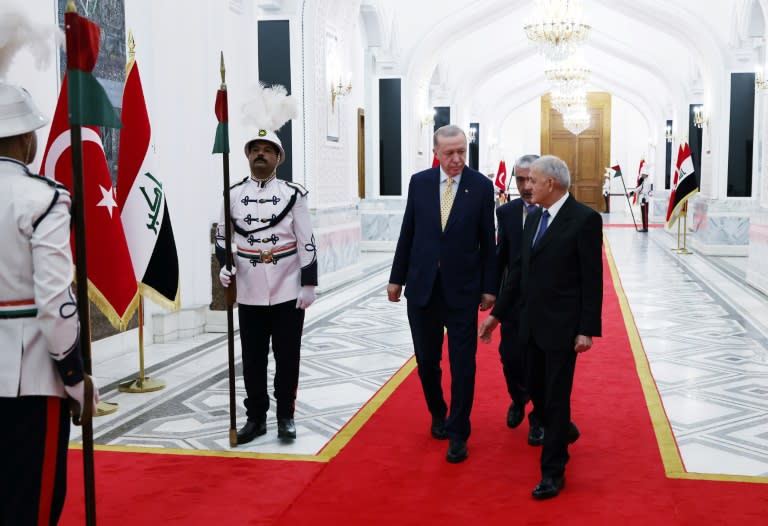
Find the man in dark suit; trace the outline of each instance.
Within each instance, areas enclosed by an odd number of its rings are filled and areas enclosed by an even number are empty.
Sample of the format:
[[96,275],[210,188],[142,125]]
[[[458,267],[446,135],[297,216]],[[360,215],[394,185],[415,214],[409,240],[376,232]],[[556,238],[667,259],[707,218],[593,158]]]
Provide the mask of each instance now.
[[[449,125],[436,130],[434,137],[434,154],[441,164],[437,167],[414,174],[410,180],[407,203],[387,289],[388,300],[398,302],[404,284],[407,309],[419,374],[428,409],[432,415],[431,434],[436,439],[450,439],[446,460],[453,463],[460,462],[468,457],[466,443],[470,435],[470,413],[473,404],[477,345],[477,309],[486,310],[493,306],[497,289],[494,252],[494,187],[486,176],[466,166],[467,139],[460,127]],[[451,383],[450,413],[443,395],[440,366],[444,333],[447,328]]]
[[[516,161],[513,172],[520,197],[497,208],[497,271],[500,287],[508,286],[510,294],[516,301],[519,295],[519,284],[509,282],[504,279],[509,269],[519,257],[524,223],[529,215],[538,210],[538,206],[532,202],[532,191],[527,185],[531,163],[538,159],[539,155],[524,155]],[[528,386],[528,364],[526,346],[518,343],[518,330],[519,320],[518,309],[514,308],[509,310],[505,318],[501,320],[501,338],[499,349],[507,390],[512,401],[507,412],[506,419],[507,427],[517,428],[524,418],[526,404],[531,399]],[[536,401],[534,400],[533,409],[528,417],[530,426],[528,441],[532,445],[540,445],[543,441],[543,428],[537,414]]]
[[[519,262],[512,271],[510,282],[520,281],[520,342],[527,344],[531,363],[531,392],[543,398],[542,416],[545,432],[541,460],[541,480],[532,493],[535,499],[556,497],[565,485],[565,467],[569,458],[570,398],[577,354],[591,349],[593,337],[601,335],[602,284],[602,220],[598,213],[579,202],[569,194],[570,174],[565,163],[555,156],[543,156],[532,164],[529,181],[533,200],[543,208],[529,216],[524,229]],[[479,335],[483,341],[489,341],[492,330],[513,306],[513,295],[505,287],[493,312],[480,326]]]

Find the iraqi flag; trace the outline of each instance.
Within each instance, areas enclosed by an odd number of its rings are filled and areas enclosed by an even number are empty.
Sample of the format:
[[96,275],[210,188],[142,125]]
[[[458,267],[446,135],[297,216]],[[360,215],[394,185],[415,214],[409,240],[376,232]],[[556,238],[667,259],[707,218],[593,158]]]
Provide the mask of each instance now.
[[[44,175],[56,180],[73,192],[72,153],[68,112],[73,123],[81,124],[84,206],[85,222],[86,258],[89,298],[118,330],[124,330],[138,303],[138,290],[109,171],[97,125],[119,126],[120,122],[101,87],[91,73],[98,53],[99,27],[73,13],[67,13],[67,23],[80,38],[77,45],[68,45],[67,72],[63,82],[46,147],[41,170]],[[73,75],[73,96],[68,98],[67,79]],[[74,251],[75,245],[74,238],[71,245]]]
[[151,127],[147,111],[137,64],[133,60],[129,65],[122,101],[122,119],[123,125],[120,136],[120,147],[118,158],[117,201],[134,272],[141,294],[168,309],[175,311],[180,307],[179,282],[179,265],[175,241],[163,185],[153,169],[152,156],[148,154],[151,137]]
[[682,143],[680,143],[679,146],[676,160],[676,164],[673,178],[668,207],[665,220],[668,222],[671,216],[674,205],[675,198],[678,181],[680,164],[682,160],[683,148]]
[[494,184],[500,191],[505,192],[507,187],[507,173],[505,161],[501,159],[498,169]]
[[435,168],[440,166],[440,164],[439,160],[435,154],[433,157],[432,166],[432,168]]
[[670,200],[666,219],[667,227],[671,227],[680,216],[684,206],[689,198],[698,192],[699,188],[694,175],[694,168],[691,151],[688,143],[686,141],[680,148],[675,176],[676,182],[670,195]]

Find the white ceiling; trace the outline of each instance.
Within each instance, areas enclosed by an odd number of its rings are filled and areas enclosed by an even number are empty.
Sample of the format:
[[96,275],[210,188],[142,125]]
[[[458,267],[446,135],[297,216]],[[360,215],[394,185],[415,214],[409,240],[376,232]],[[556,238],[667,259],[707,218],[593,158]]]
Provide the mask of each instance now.
[[[607,91],[629,102],[654,126],[686,108],[688,103],[703,102],[715,110],[727,101],[728,73],[732,71],[751,71],[763,55],[763,41],[749,38],[750,33],[763,34],[764,24],[760,4],[766,9],[766,0],[584,0],[584,17],[593,28],[582,52],[592,72],[589,86],[592,90]],[[459,116],[497,126],[516,108],[549,91],[549,85],[543,75],[544,61],[528,41],[521,26],[534,12],[534,0],[421,0],[381,0],[379,4],[394,27],[390,38],[396,48],[396,73],[403,76],[405,88],[417,102],[410,108],[415,112],[422,110],[418,106],[450,105],[458,110]]]

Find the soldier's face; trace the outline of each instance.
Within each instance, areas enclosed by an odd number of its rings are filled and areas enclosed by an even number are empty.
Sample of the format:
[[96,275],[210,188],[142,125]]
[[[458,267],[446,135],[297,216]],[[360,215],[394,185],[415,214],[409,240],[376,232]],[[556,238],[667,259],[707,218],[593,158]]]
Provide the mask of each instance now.
[[248,156],[249,165],[253,174],[262,176],[271,174],[275,169],[277,165],[279,153],[277,148],[271,142],[257,140],[249,144]]

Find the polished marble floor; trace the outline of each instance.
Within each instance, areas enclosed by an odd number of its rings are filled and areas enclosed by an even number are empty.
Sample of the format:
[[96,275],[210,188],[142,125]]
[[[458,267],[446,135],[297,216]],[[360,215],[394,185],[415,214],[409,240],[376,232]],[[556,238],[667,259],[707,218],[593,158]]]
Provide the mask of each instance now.
[[[655,383],[687,472],[768,477],[768,298],[744,283],[741,258],[721,258],[674,254],[675,238],[658,227],[643,235],[630,228],[606,227],[605,234]],[[384,295],[392,253],[374,252],[363,254],[364,277],[322,293],[307,313],[302,352],[302,365],[296,416],[298,440],[287,444],[277,440],[274,414],[270,413],[268,434],[237,450],[239,454],[312,456],[318,454],[350,419],[413,356],[404,303],[390,304]],[[229,405],[227,382],[227,343],[223,334],[205,334],[189,340],[145,346],[146,374],[167,383],[164,390],[148,393],[119,393],[118,384],[137,376],[137,333],[130,331],[94,344],[94,370],[103,399],[119,404],[119,411],[95,420],[95,440],[98,445],[162,448],[171,451],[228,452]],[[237,376],[237,423],[244,422],[242,379]],[[617,224],[621,218],[611,217],[605,223]],[[239,375],[239,342],[235,344]]]

